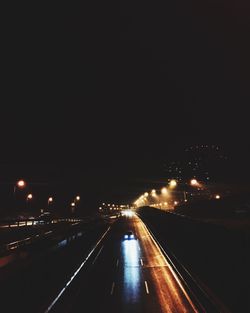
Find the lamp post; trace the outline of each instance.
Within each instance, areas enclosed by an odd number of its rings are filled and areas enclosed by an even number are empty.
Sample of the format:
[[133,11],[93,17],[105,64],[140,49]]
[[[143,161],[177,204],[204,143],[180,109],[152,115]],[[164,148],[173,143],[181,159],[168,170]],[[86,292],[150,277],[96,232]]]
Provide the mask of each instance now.
[[72,215],[74,213],[75,209],[75,204],[76,206],[75,202],[72,202],[71,205],[71,209]]
[[50,196],[48,199],[48,210],[49,212],[50,203],[51,205],[53,201],[53,197]]
[[28,209],[28,203],[33,199],[33,195],[30,193],[29,193],[26,198],[27,207]]
[[[16,192],[19,188],[19,190],[25,189],[26,185],[27,185],[25,181],[22,179],[19,180],[14,184],[13,189],[13,204],[16,210],[19,205],[18,204],[18,200],[16,196]],[[19,204],[21,204],[20,202]]]
[[13,192],[15,196],[16,190],[17,188],[22,189],[24,189],[26,186],[26,182],[25,181],[21,179],[22,180],[19,180],[15,183],[13,191]]
[[74,203],[73,201],[74,204],[72,213],[73,212],[74,213],[80,201],[80,197],[78,194],[75,198]]

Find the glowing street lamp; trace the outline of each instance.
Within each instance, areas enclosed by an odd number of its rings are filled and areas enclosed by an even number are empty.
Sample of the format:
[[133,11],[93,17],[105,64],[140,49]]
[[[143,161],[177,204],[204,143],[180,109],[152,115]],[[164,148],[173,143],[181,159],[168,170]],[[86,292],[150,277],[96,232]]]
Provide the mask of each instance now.
[[76,200],[79,201],[80,201],[80,196],[78,196],[80,195],[76,196]]
[[164,195],[167,195],[168,193],[168,191],[166,187],[164,187],[161,189],[161,193]]
[[197,180],[195,179],[191,179],[190,182],[191,185],[194,186],[198,186],[199,184]]
[[76,207],[76,203],[75,202],[71,202],[71,209],[72,215],[74,212]]
[[33,198],[33,196],[30,192],[26,197],[26,205],[28,209],[28,204]]
[[19,180],[16,184],[17,187],[23,189],[21,188],[25,188],[26,184],[24,180]]
[[49,197],[48,200],[48,204],[52,202],[53,202],[53,197]]
[[33,196],[31,193],[29,194],[28,194],[26,199],[28,200],[26,201],[32,200]]
[[[16,193],[17,189],[20,189],[21,190],[25,188],[26,186],[26,182],[22,179],[18,180],[14,185],[13,189],[13,193],[15,204],[15,205],[19,204],[16,202],[18,202],[16,198]],[[27,197],[26,200],[27,202]]]
[[53,197],[51,195],[48,199],[48,210],[50,205],[50,203],[51,205],[53,201]]
[[175,180],[171,180],[169,184],[170,187],[173,188],[177,186],[177,181]]
[[21,179],[22,180],[18,180],[14,186],[14,196],[16,191],[17,188],[22,189],[24,189],[26,186],[26,182],[25,181]]

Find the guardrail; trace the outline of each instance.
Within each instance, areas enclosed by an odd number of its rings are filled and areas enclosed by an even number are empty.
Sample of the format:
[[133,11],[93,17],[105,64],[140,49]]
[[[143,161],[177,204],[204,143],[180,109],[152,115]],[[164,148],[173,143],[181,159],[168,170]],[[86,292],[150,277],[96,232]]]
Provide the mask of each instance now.
[[36,219],[18,220],[14,220],[2,222],[0,220],[0,229],[3,228],[11,228],[20,227],[31,226],[47,224],[52,224],[62,222],[67,222],[71,223],[80,222],[84,221],[82,219],[68,218],[61,218],[57,219]]
[[[95,220],[91,215],[90,217],[80,218],[82,219],[76,218],[62,218],[46,220],[34,219],[5,221],[0,222],[0,228],[7,229],[11,230],[11,229],[27,227],[33,227],[52,224],[65,223],[69,223],[72,227],[80,224],[89,223]],[[7,243],[3,243],[0,247],[0,255],[5,255],[5,254],[18,248],[24,247],[30,244],[35,242],[40,239],[43,239],[51,235],[54,231],[48,229],[44,231],[39,231],[39,234],[34,234],[26,238]]]
[[[78,219],[68,218],[62,218],[60,219],[53,219],[48,221],[38,220],[26,220],[14,221],[10,221],[7,223],[0,223],[0,228],[10,228],[8,229],[29,226],[34,226],[46,224],[54,224],[63,222],[67,222],[73,224],[71,225],[79,224],[82,220]],[[0,255],[4,255],[9,252],[17,249],[18,248],[24,247],[40,239],[47,237],[51,234],[54,233],[50,230],[48,231],[42,232],[39,234],[35,234],[26,238],[7,243],[0,245]]]

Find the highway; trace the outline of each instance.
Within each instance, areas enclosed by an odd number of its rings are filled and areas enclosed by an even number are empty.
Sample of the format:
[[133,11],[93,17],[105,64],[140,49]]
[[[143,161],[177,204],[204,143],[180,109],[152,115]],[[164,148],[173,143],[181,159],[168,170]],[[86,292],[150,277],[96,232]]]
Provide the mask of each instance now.
[[[49,312],[60,312],[75,313],[82,312],[88,308],[89,312],[110,312],[135,313],[139,312],[148,313],[157,313],[202,312],[193,302],[181,282],[164,256],[156,242],[141,219],[137,215],[120,217],[113,225],[102,241],[98,245],[86,264],[87,270],[79,271],[77,278],[69,282],[67,286],[67,292],[65,292],[54,306],[50,307]],[[135,239],[125,240],[124,235],[127,230],[132,230],[135,235]]]
[[[42,227],[34,226],[35,229],[30,229],[30,226],[25,227],[21,226],[18,241],[18,247],[15,247],[15,241],[10,244],[16,249],[12,249],[0,258],[0,286],[1,300],[0,311],[6,313],[12,313],[16,312],[25,313],[38,313],[43,312],[50,302],[65,283],[77,267],[79,263],[85,257],[101,235],[106,231],[110,223],[100,219],[91,221],[78,223],[61,223],[53,224]],[[20,238],[23,234],[32,236],[36,232],[34,242],[19,245]],[[16,234],[17,226],[10,231],[15,231],[14,235]]]

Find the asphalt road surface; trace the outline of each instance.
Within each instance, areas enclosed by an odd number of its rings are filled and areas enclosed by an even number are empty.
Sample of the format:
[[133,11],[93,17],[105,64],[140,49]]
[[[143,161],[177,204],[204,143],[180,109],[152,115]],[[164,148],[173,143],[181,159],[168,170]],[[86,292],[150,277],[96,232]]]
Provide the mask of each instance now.
[[[79,271],[78,276],[75,281],[70,283],[69,292],[64,294],[58,302],[50,311],[54,311],[71,313],[86,312],[92,312],[153,313],[201,312],[190,299],[189,295],[162,253],[158,245],[150,234],[145,225],[139,217],[135,215],[120,218],[113,225],[107,234],[98,246],[86,265],[87,270]],[[127,240],[123,235],[129,230],[133,231],[135,238]]]

